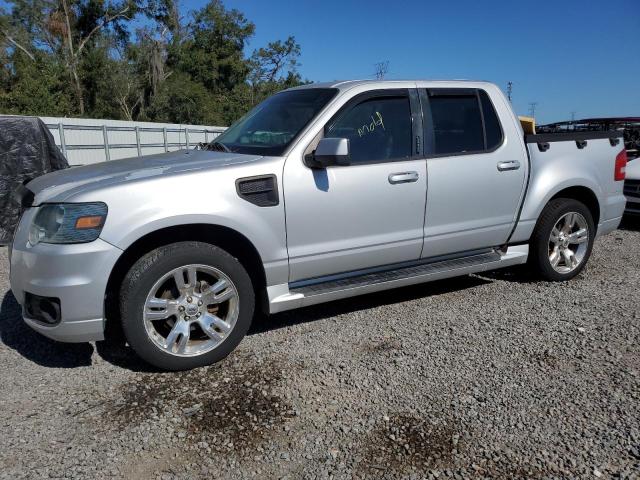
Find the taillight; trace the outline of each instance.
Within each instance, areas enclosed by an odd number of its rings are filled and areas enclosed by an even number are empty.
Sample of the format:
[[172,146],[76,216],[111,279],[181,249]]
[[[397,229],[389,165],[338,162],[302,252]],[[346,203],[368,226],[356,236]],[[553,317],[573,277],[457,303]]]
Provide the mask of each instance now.
[[617,181],[621,181],[625,180],[626,172],[627,158],[627,154],[624,148],[616,157],[615,161],[614,180]]

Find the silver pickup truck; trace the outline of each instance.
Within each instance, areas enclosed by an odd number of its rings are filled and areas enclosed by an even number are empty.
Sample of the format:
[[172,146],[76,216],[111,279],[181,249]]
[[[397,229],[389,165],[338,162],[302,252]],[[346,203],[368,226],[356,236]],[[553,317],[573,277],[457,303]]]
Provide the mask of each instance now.
[[52,339],[70,342],[102,340],[108,327],[120,325],[128,343],[145,361],[164,369],[186,369],[216,362],[230,353],[247,333],[257,307],[271,313],[412,284],[526,263],[545,281],[566,281],[580,272],[588,261],[595,238],[617,228],[625,206],[623,192],[626,158],[618,131],[526,136],[508,101],[493,83],[454,81],[346,81],[292,88],[268,98],[203,149],[121,160],[56,172],[31,180],[18,196],[25,209],[11,248],[11,286],[27,324]]

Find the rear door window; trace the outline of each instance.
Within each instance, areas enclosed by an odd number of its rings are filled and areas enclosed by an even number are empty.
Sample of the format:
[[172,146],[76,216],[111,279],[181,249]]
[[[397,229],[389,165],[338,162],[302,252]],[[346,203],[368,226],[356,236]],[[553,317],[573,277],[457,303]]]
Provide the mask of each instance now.
[[445,93],[441,93],[437,90],[431,90],[428,99],[431,116],[431,127],[433,138],[433,152],[437,155],[476,153],[494,150],[502,143],[502,130],[496,113],[486,92],[466,89],[457,94],[453,88]]

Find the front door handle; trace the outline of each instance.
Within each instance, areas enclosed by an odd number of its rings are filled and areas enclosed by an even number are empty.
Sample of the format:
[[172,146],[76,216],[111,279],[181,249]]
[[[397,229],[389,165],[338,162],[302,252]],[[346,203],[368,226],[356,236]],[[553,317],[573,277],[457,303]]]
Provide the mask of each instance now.
[[520,162],[516,160],[509,160],[511,161],[506,161],[498,162],[497,164],[497,168],[499,171],[503,171],[516,170],[520,168]]
[[413,171],[409,172],[402,172],[390,174],[388,178],[389,183],[394,184],[405,183],[416,182],[419,177],[418,172]]

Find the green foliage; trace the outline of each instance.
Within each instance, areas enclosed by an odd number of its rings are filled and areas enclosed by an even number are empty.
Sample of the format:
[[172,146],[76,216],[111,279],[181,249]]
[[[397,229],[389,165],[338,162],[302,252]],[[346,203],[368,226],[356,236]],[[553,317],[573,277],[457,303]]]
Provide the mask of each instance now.
[[201,83],[210,90],[215,92],[228,91],[238,84],[243,82],[249,73],[249,63],[244,59],[243,50],[246,41],[254,32],[255,27],[252,23],[247,21],[243,14],[236,10],[226,11],[220,0],[213,0],[194,15],[194,21],[191,34],[182,46],[177,66],[181,70],[190,74],[193,79]]
[[218,103],[215,95],[208,90],[204,85],[191,79],[187,74],[177,73],[164,82],[157,95],[153,96],[148,109],[148,119],[152,121],[164,121],[168,118],[171,122],[191,124],[210,124],[215,125],[223,123],[221,114],[218,108]]
[[12,56],[13,71],[3,83],[3,88],[0,92],[0,112],[10,114],[50,116],[67,116],[73,112],[72,95],[68,83],[62,80],[63,74],[59,66],[43,55],[36,55],[36,62],[28,58],[26,54],[19,51]]
[[[203,8],[187,15],[182,15],[175,0],[7,0],[8,11],[0,9],[0,113],[52,116],[76,116],[200,124],[229,125],[264,98],[276,91],[303,83],[297,71],[300,48],[293,37],[272,42],[247,57],[244,52],[247,42],[255,32],[255,25],[238,10],[225,8],[221,0],[211,0]],[[145,27],[132,32],[134,23]]]

